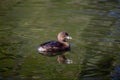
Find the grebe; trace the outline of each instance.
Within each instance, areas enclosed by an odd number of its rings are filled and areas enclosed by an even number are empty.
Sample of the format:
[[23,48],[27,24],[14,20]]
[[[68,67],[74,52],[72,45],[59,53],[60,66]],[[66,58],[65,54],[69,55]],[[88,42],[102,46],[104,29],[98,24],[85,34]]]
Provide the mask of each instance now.
[[65,63],[69,64],[73,62],[65,57],[65,52],[70,51],[70,44],[66,41],[73,38],[69,36],[67,32],[60,32],[57,37],[59,39],[56,41],[50,41],[40,44],[40,46],[38,48],[38,52],[43,55],[48,56],[57,56],[57,61],[60,63]]

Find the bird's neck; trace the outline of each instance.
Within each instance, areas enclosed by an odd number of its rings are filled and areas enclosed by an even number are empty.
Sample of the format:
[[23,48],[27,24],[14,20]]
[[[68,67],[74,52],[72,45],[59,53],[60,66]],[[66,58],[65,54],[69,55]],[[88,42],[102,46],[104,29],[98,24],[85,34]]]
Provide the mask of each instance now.
[[69,43],[64,41],[59,40],[57,41],[61,43],[66,47],[70,46],[69,45]]

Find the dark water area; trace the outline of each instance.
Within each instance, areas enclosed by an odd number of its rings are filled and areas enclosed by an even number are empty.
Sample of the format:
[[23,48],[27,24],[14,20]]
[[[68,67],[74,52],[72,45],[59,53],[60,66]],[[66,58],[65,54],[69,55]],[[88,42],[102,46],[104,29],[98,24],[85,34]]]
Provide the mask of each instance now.
[[[0,80],[57,80],[120,80],[120,0],[18,0],[14,1],[14,0],[8,1],[10,0],[0,1]],[[73,64],[58,64],[55,57],[46,57],[38,54],[37,49],[38,45],[43,42],[52,39],[56,40],[56,35],[62,31],[67,31],[74,38],[70,42],[72,47],[71,51],[66,56],[73,60]]]
[[[119,55],[120,41],[119,43],[120,37],[120,20],[119,16],[120,18],[119,8],[119,4],[114,4],[114,1],[108,2],[110,1],[104,1],[100,2],[96,1],[98,4],[94,3],[91,2],[92,6],[93,4],[97,7],[95,8],[101,8],[100,10],[98,9],[97,10],[98,13],[93,13],[97,11],[96,10],[91,11],[92,13],[93,14],[97,16],[93,17],[90,23],[86,29],[84,29],[84,31],[81,35],[83,40],[87,43],[86,46],[86,56],[84,61],[83,59],[84,68],[83,66],[83,71],[80,72],[80,76],[80,80],[119,80],[120,78],[120,72],[119,67],[120,69],[119,62],[120,58]],[[107,5],[107,3],[113,4],[112,6]],[[104,6],[100,5],[102,6],[98,5],[100,4],[104,4]],[[82,77],[84,78],[81,79],[81,77]],[[106,5],[108,6],[105,6]]]

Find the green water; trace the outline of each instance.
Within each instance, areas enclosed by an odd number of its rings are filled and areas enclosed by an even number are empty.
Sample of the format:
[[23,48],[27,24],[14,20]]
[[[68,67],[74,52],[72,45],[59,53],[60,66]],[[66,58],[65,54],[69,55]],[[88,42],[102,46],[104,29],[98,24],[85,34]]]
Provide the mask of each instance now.
[[[120,0],[1,0],[0,3],[0,80],[119,80],[120,78],[118,75],[120,75],[120,37]],[[52,40],[57,40],[57,34],[62,31],[66,31],[74,38],[70,42],[72,46],[71,52],[70,52],[65,56],[72,60],[73,60],[73,64],[58,64],[56,57],[48,57],[38,54],[37,48],[41,42]]]

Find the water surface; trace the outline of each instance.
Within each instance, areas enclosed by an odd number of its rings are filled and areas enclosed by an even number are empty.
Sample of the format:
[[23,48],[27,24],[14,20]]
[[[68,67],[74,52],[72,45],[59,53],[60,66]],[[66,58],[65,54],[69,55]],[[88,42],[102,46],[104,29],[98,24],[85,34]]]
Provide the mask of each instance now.
[[[120,70],[120,42],[120,1],[118,0],[80,0],[23,0],[18,0],[14,1],[14,0],[8,1],[10,0],[0,1],[0,80],[28,80],[26,79],[38,80],[42,79],[43,80],[119,80]],[[66,31],[74,38],[70,42],[72,46],[72,51],[66,55],[68,58],[73,60],[73,64],[66,65],[66,64],[62,65],[57,63],[56,57],[46,57],[41,55],[37,53],[37,48],[39,44],[45,41],[52,40],[56,40],[57,34],[62,31]]]

